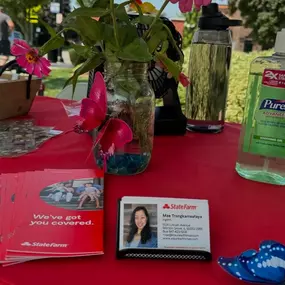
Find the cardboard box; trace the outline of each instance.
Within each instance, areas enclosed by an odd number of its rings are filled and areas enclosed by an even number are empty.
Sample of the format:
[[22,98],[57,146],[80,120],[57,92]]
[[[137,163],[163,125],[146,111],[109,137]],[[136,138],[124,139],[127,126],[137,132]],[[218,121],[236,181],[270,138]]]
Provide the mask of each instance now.
[[33,77],[30,88],[30,97],[31,98],[27,99],[26,93],[28,81],[28,76],[24,75],[20,76],[19,80],[12,80],[12,74],[4,73],[0,78],[0,120],[14,117],[28,114],[32,105],[34,99],[37,93],[40,88],[41,83],[41,79],[36,78],[38,77]]

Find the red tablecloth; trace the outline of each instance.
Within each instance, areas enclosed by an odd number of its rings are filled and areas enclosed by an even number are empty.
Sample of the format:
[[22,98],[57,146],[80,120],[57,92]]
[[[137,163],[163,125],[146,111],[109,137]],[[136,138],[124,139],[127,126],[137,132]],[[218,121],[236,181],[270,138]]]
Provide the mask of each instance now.
[[[86,284],[129,284],[144,285],[148,283],[166,285],[170,284],[233,285],[243,283],[227,275],[218,265],[216,260],[220,255],[231,256],[238,254],[245,249],[258,248],[259,242],[265,239],[273,239],[285,243],[284,214],[285,188],[281,187],[252,182],[239,177],[234,170],[239,133],[239,126],[228,124],[223,133],[215,135],[195,134],[188,134],[184,137],[156,137],[151,164],[145,173],[135,176],[125,177],[121,176],[106,176],[105,195],[105,255],[87,258],[47,260],[35,261],[0,269],[0,278],[8,284],[35,285],[65,284],[69,285]],[[115,260],[117,202],[118,198],[128,195],[193,198],[208,199],[210,208],[211,242],[213,261],[207,263],[191,261],[165,260]],[[15,159],[0,159],[0,170],[3,172],[20,171],[49,168],[82,168],[95,166],[92,159],[85,165],[85,159],[89,152],[91,142],[88,136],[71,133],[47,142],[38,152]],[[66,130],[72,126],[71,122],[67,123],[66,117],[60,102],[55,99],[38,97],[34,104],[31,114],[40,124],[51,125],[56,124]]]

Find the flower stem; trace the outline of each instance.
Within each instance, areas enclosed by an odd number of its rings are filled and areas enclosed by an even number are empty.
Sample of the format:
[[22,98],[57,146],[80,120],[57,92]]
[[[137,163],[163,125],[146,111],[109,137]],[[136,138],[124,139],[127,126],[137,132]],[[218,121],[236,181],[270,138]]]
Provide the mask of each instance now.
[[118,34],[117,25],[115,11],[114,4],[114,0],[110,0],[110,6],[111,14],[113,22],[114,31],[114,35],[117,46],[118,47],[119,47]]
[[141,19],[143,15],[141,7],[135,2],[137,1],[135,1],[133,2],[137,9],[139,14],[139,16]]
[[165,1],[158,12],[156,16],[152,22],[148,30],[145,34],[143,38],[146,39],[147,39],[151,31],[151,30],[156,23],[157,21],[160,17],[162,13],[168,4],[170,0],[165,0]]
[[171,43],[178,53],[180,58],[180,60],[179,60],[182,65],[184,61],[184,56],[180,49],[177,45],[175,40],[174,39],[172,34],[169,28],[164,24],[163,26],[166,31],[167,31],[168,35],[169,38]]

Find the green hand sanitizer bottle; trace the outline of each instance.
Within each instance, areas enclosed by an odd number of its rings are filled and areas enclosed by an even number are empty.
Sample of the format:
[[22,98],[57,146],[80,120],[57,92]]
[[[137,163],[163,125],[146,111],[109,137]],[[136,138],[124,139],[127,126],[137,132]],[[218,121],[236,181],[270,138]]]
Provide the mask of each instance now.
[[243,123],[240,137],[238,157],[236,165],[236,170],[240,176],[251,180],[279,185],[285,185],[285,28],[282,31],[278,32],[275,45],[275,53],[270,57],[258,57],[251,63]]

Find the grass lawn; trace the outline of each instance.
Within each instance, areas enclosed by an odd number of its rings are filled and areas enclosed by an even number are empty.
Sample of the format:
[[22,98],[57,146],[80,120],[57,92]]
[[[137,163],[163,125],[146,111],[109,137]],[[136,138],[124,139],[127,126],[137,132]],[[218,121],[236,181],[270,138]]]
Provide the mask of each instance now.
[[[243,110],[245,102],[245,97],[247,86],[248,78],[248,74],[251,61],[255,58],[259,56],[264,56],[271,55],[273,51],[264,51],[262,52],[243,53],[241,52],[233,52],[231,67],[230,81],[227,108],[226,120],[232,122],[241,122],[243,114]],[[66,80],[72,75],[73,71],[72,69],[54,69],[51,74],[45,81],[46,88],[45,95],[55,97],[61,90]],[[185,101],[185,96],[186,90],[181,86],[179,86],[179,94],[182,106],[184,109]],[[185,58],[184,71],[187,75],[188,72],[187,68],[189,60],[189,50],[185,52]],[[85,75],[80,77],[79,81],[83,82],[88,80],[88,77]]]
[[[44,80],[45,86],[45,96],[56,97],[56,96],[62,89],[66,81],[71,77],[73,73],[73,69],[67,68],[69,69],[64,68],[66,69],[53,69],[49,77],[48,77]],[[83,82],[88,80],[88,77],[84,75],[85,76],[81,76],[80,80],[77,81],[79,82]]]

